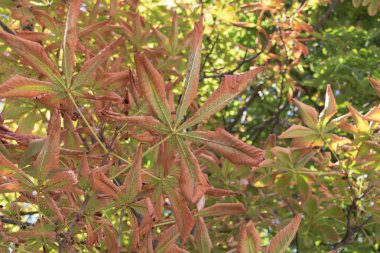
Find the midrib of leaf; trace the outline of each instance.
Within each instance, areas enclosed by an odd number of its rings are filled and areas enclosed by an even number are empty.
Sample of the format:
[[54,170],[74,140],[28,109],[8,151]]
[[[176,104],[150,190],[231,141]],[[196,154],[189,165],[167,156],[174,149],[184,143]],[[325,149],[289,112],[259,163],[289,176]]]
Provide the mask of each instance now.
[[177,143],[180,149],[180,152],[183,159],[185,159],[187,166],[192,178],[192,182],[196,181],[196,176],[192,168],[193,164],[188,160],[188,156],[186,154],[185,147],[183,146],[184,144],[182,140],[177,136],[176,137]]
[[37,58],[32,55],[33,54],[28,54],[33,60],[35,62],[39,65],[44,68],[44,69],[48,74],[50,79],[55,83],[59,84],[64,88],[66,88],[65,83],[63,79],[56,75],[48,68],[46,68],[46,65]]
[[183,93],[177,113],[176,118],[176,122],[175,127],[177,127],[178,126],[187,110],[188,109],[183,106],[186,104],[185,101],[189,100],[188,94],[193,86],[194,74],[195,76],[194,69],[195,63],[198,58],[197,56],[198,48],[197,46],[196,49],[192,57],[189,65],[190,67],[185,81],[184,88],[185,88]]
[[254,253],[256,253],[253,241],[253,239],[249,238],[248,235],[248,230],[247,233],[247,243],[249,250],[249,252]]
[[148,76],[149,81],[148,81],[150,88],[150,89],[152,92],[157,105],[160,110],[164,120],[165,120],[167,125],[172,131],[172,128],[170,120],[167,115],[171,113],[167,110],[166,109],[165,111],[166,107],[164,104],[163,105],[160,97],[157,93],[155,88],[153,84],[153,80]]
[[[219,107],[225,103],[227,102],[227,104],[229,103],[228,101],[232,98],[234,98],[235,94],[231,96],[229,96],[225,99],[223,99],[217,100],[218,104],[217,102],[216,106],[215,103],[203,109],[202,106],[193,116],[193,117],[188,120],[181,125],[178,129],[178,131],[183,131],[183,130],[192,126],[202,121],[204,116],[206,115],[206,116],[210,114],[211,115],[215,113],[222,109],[223,108],[221,108],[217,110],[213,113],[212,111]],[[215,106],[211,106],[213,105],[215,105]]]
[[197,140],[201,140],[203,142],[207,142],[212,143],[229,148],[234,149],[232,150],[240,151],[240,150],[235,148],[234,146],[229,146],[228,144],[228,146],[222,143],[218,142],[214,140],[209,139],[198,136],[190,135],[186,133],[181,133],[183,134],[178,134],[178,135],[187,137],[189,139]]

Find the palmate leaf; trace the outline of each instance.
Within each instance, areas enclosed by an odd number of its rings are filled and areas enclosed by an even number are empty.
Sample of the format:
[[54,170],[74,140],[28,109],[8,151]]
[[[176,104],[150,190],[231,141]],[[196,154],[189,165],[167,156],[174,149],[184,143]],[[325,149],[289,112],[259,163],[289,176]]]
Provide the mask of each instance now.
[[159,119],[168,126],[171,126],[170,114],[169,105],[166,96],[164,80],[160,74],[154,67],[150,61],[144,56],[140,54],[136,54],[135,57],[136,68],[138,79],[139,84],[143,93],[149,104],[151,109],[158,118]]
[[226,131],[222,129],[218,129],[215,131],[195,131],[182,134],[189,139],[196,142],[200,142],[206,145],[222,155],[228,159],[235,164],[239,164],[253,166],[257,166],[263,159],[265,151],[247,144],[232,135]]
[[86,82],[90,79],[92,73],[111,56],[115,49],[124,41],[123,36],[118,39],[110,43],[102,50],[95,56],[86,61],[78,74],[75,78],[72,86],[74,89]]
[[254,223],[250,220],[245,226],[240,229],[237,249],[237,253],[259,253],[260,247],[261,249],[260,243],[261,245],[261,239],[259,234],[255,227]]
[[178,147],[181,158],[181,165],[180,186],[181,190],[186,198],[193,203],[196,203],[200,198],[206,191],[209,186],[207,181],[200,168],[198,161],[187,145],[185,144],[183,140],[178,137],[176,137]]
[[219,87],[202,106],[202,107],[197,110],[192,117],[179,126],[178,131],[180,131],[193,126],[207,119],[222,109],[245,89],[252,79],[266,67],[258,67],[242,74],[236,75],[226,75],[224,79]]
[[31,66],[37,71],[41,74],[45,75],[52,81],[57,84],[65,85],[63,80],[60,76],[59,72],[54,63],[50,59],[46,53],[44,48],[38,43],[27,40],[0,30],[0,38],[4,40],[6,43],[12,47],[20,58],[26,63]]
[[69,3],[69,8],[66,20],[65,29],[63,39],[63,53],[62,66],[65,74],[66,80],[70,84],[71,80],[75,59],[75,52],[77,41],[77,23],[80,13],[80,9],[82,0],[70,0]]
[[295,218],[285,227],[276,234],[276,236],[271,239],[270,244],[266,251],[266,253],[285,253],[296,234],[299,226],[301,222],[302,216],[301,214],[297,214]]
[[203,30],[203,26],[202,19],[195,24],[193,33],[193,37],[191,43],[187,70],[186,77],[182,94],[181,99],[178,106],[176,114],[176,126],[181,122],[188,108],[193,100],[197,95],[197,89],[199,80],[199,76],[201,60],[202,35]]

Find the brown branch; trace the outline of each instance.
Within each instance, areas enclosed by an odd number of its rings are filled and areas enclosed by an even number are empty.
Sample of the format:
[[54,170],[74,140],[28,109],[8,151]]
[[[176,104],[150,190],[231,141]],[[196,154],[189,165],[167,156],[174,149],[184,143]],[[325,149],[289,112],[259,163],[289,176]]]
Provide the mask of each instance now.
[[254,60],[258,57],[265,51],[269,44],[270,39],[266,40],[264,47],[258,52],[255,54],[247,58],[247,52],[248,48],[247,48],[245,56],[244,56],[242,61],[239,62],[235,68],[229,71],[224,72],[219,74],[211,75],[209,76],[205,74],[200,78],[200,81],[211,78],[221,78],[225,76],[226,75],[231,75],[235,73],[237,71],[246,63],[252,62]]
[[15,33],[5,24],[1,21],[0,20],[0,25],[4,31],[10,34],[15,35]]

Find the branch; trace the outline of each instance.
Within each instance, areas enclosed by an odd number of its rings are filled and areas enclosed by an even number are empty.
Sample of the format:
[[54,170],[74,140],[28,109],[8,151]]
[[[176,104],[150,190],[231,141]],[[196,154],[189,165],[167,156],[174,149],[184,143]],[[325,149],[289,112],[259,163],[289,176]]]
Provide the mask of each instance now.
[[314,27],[314,28],[316,31],[320,29],[322,26],[325,20],[329,19],[328,18],[331,14],[333,10],[336,5],[337,3],[338,5],[339,0],[333,0],[331,4],[329,6],[326,12],[323,16],[317,23]]
[[15,35],[15,33],[5,24],[1,21],[0,20],[0,25],[4,31],[10,34]]
[[237,66],[233,69],[229,71],[224,72],[219,74],[207,76],[208,75],[203,75],[200,79],[200,81],[211,78],[221,78],[225,76],[226,75],[231,75],[235,73],[237,71],[246,63],[250,62],[254,60],[264,52],[269,44],[270,40],[269,38],[268,40],[266,40],[264,47],[258,52],[255,54],[247,58],[247,52],[248,48],[247,47],[246,53],[242,61],[239,62]]

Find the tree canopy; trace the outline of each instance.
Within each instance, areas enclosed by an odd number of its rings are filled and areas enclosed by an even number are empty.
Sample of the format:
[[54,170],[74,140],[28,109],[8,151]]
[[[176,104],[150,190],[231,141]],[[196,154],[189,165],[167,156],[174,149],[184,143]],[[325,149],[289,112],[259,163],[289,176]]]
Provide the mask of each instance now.
[[346,0],[298,1],[276,0],[249,1],[91,0],[2,0],[0,4],[0,110],[0,252],[236,252],[240,253],[323,252],[378,252],[380,248],[379,194],[380,158],[380,0]]

